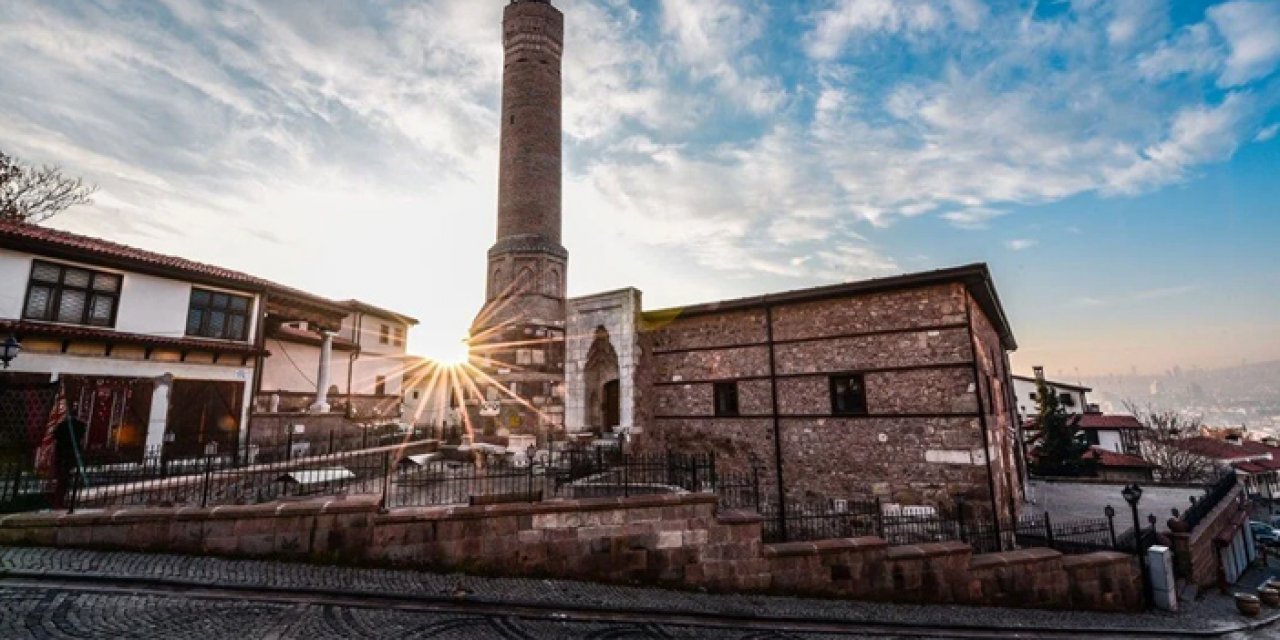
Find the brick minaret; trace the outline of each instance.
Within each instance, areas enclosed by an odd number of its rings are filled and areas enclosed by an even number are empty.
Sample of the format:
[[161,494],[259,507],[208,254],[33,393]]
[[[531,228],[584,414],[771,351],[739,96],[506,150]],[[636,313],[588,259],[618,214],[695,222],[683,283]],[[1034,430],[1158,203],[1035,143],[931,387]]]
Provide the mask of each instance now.
[[565,293],[567,252],[561,245],[561,62],[563,42],[563,15],[547,0],[513,0],[504,10],[504,55],[497,241],[489,250],[486,303],[472,326],[472,350],[476,363],[503,386],[519,395],[525,402],[516,401],[500,391],[480,386],[488,400],[502,399],[501,413],[494,415],[492,403],[483,411],[474,406],[475,425],[486,430],[538,433],[563,424]]

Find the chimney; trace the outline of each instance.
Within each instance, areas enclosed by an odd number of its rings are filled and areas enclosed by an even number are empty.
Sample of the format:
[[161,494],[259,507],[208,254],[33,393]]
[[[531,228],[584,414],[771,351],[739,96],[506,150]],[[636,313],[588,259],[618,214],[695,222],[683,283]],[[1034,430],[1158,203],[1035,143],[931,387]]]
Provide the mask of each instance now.
[[1037,381],[1045,381],[1045,370],[1043,366],[1033,366],[1034,376]]

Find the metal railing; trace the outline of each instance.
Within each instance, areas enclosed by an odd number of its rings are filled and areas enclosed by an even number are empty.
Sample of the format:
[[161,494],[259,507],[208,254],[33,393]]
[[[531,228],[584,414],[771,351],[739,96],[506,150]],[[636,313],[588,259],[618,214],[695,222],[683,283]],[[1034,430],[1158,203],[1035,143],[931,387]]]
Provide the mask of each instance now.
[[1192,529],[1199,525],[1202,520],[1210,514],[1213,510],[1236,486],[1238,482],[1238,478],[1234,471],[1229,471],[1222,474],[1218,479],[1208,486],[1206,496],[1197,499],[1180,518]]

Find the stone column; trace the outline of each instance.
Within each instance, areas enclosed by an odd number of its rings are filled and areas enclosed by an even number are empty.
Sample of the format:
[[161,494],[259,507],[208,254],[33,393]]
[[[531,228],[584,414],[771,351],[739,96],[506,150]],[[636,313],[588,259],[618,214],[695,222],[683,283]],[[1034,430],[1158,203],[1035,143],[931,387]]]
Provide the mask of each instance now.
[[326,413],[331,409],[327,399],[328,389],[330,385],[330,374],[332,346],[334,331],[321,330],[322,340],[316,384],[317,388],[315,401],[309,408],[312,413]]
[[153,393],[145,440],[145,444],[148,454],[153,451],[159,451],[164,443],[164,438],[167,427],[167,417],[169,406],[169,400],[170,390],[173,378],[172,374],[166,374],[156,378]]

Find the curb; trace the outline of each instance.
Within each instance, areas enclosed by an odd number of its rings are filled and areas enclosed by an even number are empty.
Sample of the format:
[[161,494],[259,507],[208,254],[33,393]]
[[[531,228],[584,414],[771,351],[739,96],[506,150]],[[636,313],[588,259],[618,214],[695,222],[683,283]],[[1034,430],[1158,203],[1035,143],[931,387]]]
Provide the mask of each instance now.
[[965,632],[994,631],[1009,633],[1044,633],[1093,635],[1106,634],[1125,637],[1179,638],[1215,638],[1235,633],[1260,630],[1280,622],[1280,612],[1239,625],[1194,629],[1143,627],[1070,627],[1000,626],[953,623],[935,624],[877,620],[845,620],[830,618],[807,618],[750,613],[726,613],[679,610],[659,607],[568,605],[531,601],[510,600],[470,595],[460,597],[426,594],[383,593],[366,590],[343,590],[320,587],[232,584],[186,579],[0,568],[0,587],[7,580],[51,580],[90,586],[96,584],[123,587],[148,587],[181,591],[207,589],[244,593],[264,593],[282,596],[306,596],[335,599],[369,598],[389,602],[447,607],[493,608],[509,612],[512,607],[538,612],[561,614],[573,612],[697,618],[710,622],[731,623],[735,621],[787,625],[846,625],[851,628],[876,626],[902,629],[908,631]]

